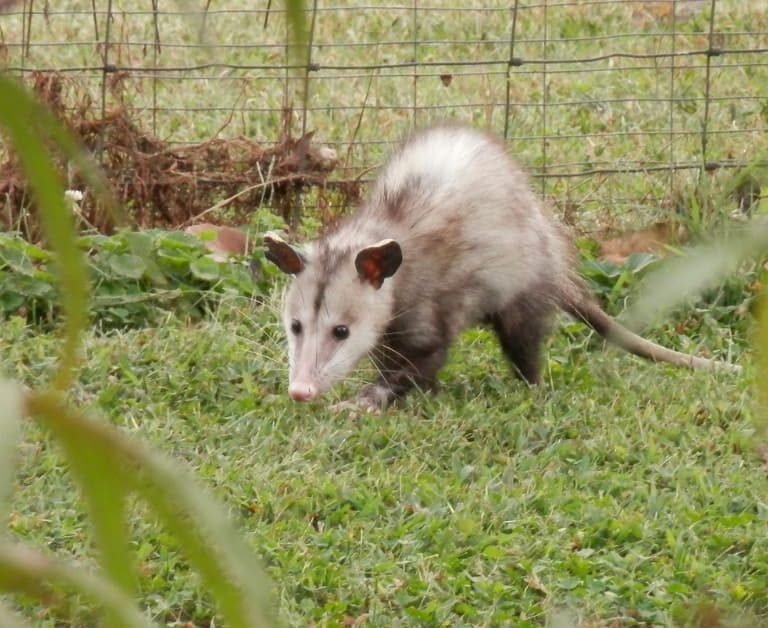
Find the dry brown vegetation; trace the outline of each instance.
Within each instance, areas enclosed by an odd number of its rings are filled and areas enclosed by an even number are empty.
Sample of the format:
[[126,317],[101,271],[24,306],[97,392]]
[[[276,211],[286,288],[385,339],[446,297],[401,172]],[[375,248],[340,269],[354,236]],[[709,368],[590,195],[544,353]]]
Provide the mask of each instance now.
[[[274,144],[266,148],[245,137],[226,139],[214,138],[204,142],[184,145],[170,145],[135,124],[130,107],[117,105],[102,112],[85,90],[79,90],[76,80],[51,72],[37,72],[32,75],[33,90],[101,163],[119,201],[126,209],[130,222],[139,227],[176,227],[190,224],[200,217],[216,222],[243,222],[248,213],[269,200],[288,218],[298,192],[310,185],[323,185],[336,163],[335,151],[312,143],[312,130],[297,138],[292,136],[289,123],[290,111],[285,111],[283,127]],[[36,213],[29,199],[29,191],[15,155],[10,152],[0,164],[0,197],[5,201],[0,221],[4,229],[21,231],[34,241],[40,235]],[[100,208],[97,200],[86,193],[80,205],[80,214],[84,224],[107,234],[114,228],[114,219]],[[70,188],[82,189],[81,178],[63,161],[60,167]],[[108,87],[117,97],[124,84],[120,76],[115,76]]]

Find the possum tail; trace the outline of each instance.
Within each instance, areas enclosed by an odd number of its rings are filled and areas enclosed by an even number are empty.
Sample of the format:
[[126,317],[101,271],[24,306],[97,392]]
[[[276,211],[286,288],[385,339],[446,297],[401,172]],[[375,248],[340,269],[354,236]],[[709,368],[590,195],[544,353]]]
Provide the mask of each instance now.
[[629,330],[610,316],[594,301],[585,298],[578,302],[567,300],[560,305],[564,311],[587,324],[607,340],[627,351],[643,358],[658,362],[664,362],[693,369],[724,370],[722,371],[741,372],[740,366],[721,361],[703,358],[686,354],[661,346],[638,335]]

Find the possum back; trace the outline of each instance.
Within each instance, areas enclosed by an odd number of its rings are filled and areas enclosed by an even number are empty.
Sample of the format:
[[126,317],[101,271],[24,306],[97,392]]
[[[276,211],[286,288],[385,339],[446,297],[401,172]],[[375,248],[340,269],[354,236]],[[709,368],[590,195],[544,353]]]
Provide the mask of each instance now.
[[493,137],[469,128],[445,126],[433,128],[409,139],[386,163],[365,206],[331,238],[338,246],[355,239],[357,245],[383,237],[395,238],[403,247],[403,269],[393,278],[398,304],[402,309],[424,298],[458,310],[455,324],[459,327],[475,322],[487,312],[496,310],[516,294],[532,287],[553,285],[565,280],[569,272],[570,250],[560,228],[531,191],[525,176]]

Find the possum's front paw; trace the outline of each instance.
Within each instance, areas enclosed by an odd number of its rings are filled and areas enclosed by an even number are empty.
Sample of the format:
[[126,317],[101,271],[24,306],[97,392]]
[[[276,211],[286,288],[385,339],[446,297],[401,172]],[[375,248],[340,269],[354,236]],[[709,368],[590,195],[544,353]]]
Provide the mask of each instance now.
[[360,412],[370,414],[380,414],[386,407],[392,399],[393,395],[391,389],[379,384],[369,384],[362,389],[357,397],[332,405],[330,409],[334,412],[351,411],[355,414]]
[[358,395],[358,399],[360,403],[369,407],[375,407],[381,410],[385,409],[394,399],[395,395],[392,389],[388,386],[383,385],[379,383],[372,383],[363,387]]
[[377,415],[381,413],[381,407],[367,402],[359,398],[355,398],[330,405],[330,411],[337,414],[347,413],[350,419],[355,420],[359,418],[361,414]]

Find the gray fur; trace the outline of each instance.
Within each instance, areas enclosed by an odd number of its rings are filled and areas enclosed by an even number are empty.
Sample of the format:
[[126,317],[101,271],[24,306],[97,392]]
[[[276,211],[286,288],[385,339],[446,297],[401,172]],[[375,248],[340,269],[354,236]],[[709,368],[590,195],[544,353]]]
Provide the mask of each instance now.
[[[437,126],[417,134],[405,141],[385,164],[364,206],[320,239],[299,252],[274,236],[266,237],[271,259],[295,260],[296,253],[306,263],[287,289],[283,315],[289,339],[291,397],[304,400],[314,398],[349,373],[362,357],[370,355],[381,374],[379,381],[364,388],[361,394],[365,405],[382,406],[416,386],[430,388],[450,346],[461,331],[479,323],[491,323],[517,373],[527,382],[538,382],[541,347],[555,309],[560,308],[585,321],[608,339],[642,357],[698,368],[714,368],[724,364],[674,352],[636,336],[611,319],[591,300],[580,277],[576,274],[572,246],[563,229],[532,191],[522,170],[509,158],[498,139],[462,126]],[[402,252],[402,262],[392,276],[379,281],[374,255],[370,274],[354,269],[357,254],[368,247],[384,246],[384,240],[395,240]],[[349,330],[349,338],[336,339],[334,329],[341,325]],[[301,334],[290,331],[294,320],[301,321]]]

